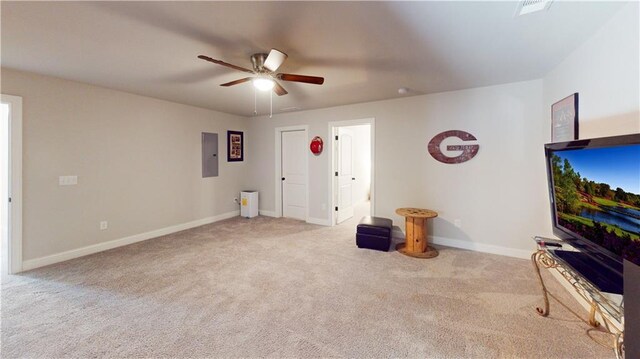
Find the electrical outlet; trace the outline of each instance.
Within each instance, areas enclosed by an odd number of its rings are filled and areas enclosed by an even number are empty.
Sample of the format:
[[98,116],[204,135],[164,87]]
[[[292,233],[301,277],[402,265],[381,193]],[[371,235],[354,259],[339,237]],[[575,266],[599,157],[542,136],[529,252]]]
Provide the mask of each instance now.
[[78,181],[78,180],[77,176],[59,176],[59,184],[60,186],[77,185]]
[[99,225],[101,231],[102,230],[106,230],[108,227],[108,222],[106,221],[101,221]]
[[462,224],[461,219],[455,219],[454,221],[454,225],[459,228],[462,228]]

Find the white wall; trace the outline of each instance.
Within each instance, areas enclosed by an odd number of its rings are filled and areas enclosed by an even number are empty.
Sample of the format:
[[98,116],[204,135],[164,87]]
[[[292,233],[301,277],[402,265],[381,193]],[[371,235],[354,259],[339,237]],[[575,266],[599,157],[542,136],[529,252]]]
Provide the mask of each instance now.
[[[394,219],[394,224],[404,227],[403,218],[395,214],[395,208],[410,206],[430,208],[439,212],[440,216],[433,221],[432,235],[459,241],[458,245],[489,250],[494,246],[514,250],[520,255],[526,255],[532,247],[531,235],[550,233],[543,144],[547,138],[550,124],[542,110],[542,80],[537,80],[489,87],[277,115],[271,119],[260,117],[251,120],[249,126],[249,141],[251,148],[250,166],[252,186],[261,191],[261,209],[271,211],[275,209],[274,186],[274,127],[307,123],[310,129],[309,139],[317,135],[328,138],[328,122],[368,118],[375,118],[375,215]],[[436,162],[427,152],[427,143],[435,134],[452,129],[466,130],[476,136],[481,147],[477,157],[463,164],[449,165]],[[310,195],[309,212],[313,219],[325,220],[329,219],[328,186],[329,160],[326,151],[318,157],[309,154]],[[462,229],[453,225],[454,219],[462,219]]]
[[550,109],[552,104],[575,92],[579,92],[579,116],[580,138],[590,138],[640,132],[640,57],[640,31],[639,24],[640,12],[639,3],[634,1],[627,4],[622,8],[598,31],[548,74],[543,80],[545,108],[545,118],[550,118]]
[[[2,68],[1,93],[23,97],[24,152],[23,173],[24,200],[23,223],[23,259],[30,260],[192,221],[230,213],[239,210],[233,199],[242,188],[243,173],[247,171],[246,163],[226,163],[226,129],[246,131],[248,120],[242,117],[130,94],[80,83]],[[221,155],[219,177],[201,179],[201,132],[218,132]],[[58,186],[59,175],[77,175],[79,183],[75,186]],[[99,231],[100,220],[108,220],[108,230]]]

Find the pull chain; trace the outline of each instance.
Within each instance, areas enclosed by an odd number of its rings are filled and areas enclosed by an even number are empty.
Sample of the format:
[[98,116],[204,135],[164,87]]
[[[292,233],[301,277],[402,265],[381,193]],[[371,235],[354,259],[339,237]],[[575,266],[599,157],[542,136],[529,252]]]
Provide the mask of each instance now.
[[273,105],[272,107],[273,101],[272,102],[273,98],[273,91],[270,91],[270,113],[269,118],[272,118],[272,111],[273,113],[272,109]]
[[254,115],[257,115],[257,91],[254,85],[253,90],[254,88]]

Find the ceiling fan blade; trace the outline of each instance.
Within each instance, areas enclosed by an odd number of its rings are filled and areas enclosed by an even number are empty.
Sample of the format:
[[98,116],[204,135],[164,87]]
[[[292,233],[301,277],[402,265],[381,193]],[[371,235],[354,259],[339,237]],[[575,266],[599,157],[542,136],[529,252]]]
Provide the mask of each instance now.
[[325,82],[323,77],[309,76],[304,75],[290,74],[281,73],[277,75],[277,78],[280,79],[284,81],[288,81],[308,83],[312,84],[321,85]]
[[276,49],[272,49],[264,62],[263,66],[269,70],[273,72],[277,70],[287,58],[288,56],[287,54]]
[[253,71],[242,67],[227,63],[223,61],[214,59],[204,55],[199,55],[198,58],[220,65],[231,68],[236,70],[245,72],[250,73],[254,73]]
[[288,92],[276,81],[274,81],[274,87],[273,89],[275,93],[279,96],[286,95]]
[[233,81],[219,85],[222,86],[227,87],[235,85],[249,81],[253,78],[251,77],[248,77],[244,78]]

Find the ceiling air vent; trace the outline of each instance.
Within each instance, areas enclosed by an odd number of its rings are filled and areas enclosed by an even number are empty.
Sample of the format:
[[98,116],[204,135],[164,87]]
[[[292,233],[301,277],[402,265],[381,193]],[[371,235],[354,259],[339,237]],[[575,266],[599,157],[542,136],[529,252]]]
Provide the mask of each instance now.
[[519,16],[548,9],[553,1],[551,0],[524,0],[518,3],[518,7],[516,12],[516,16]]

